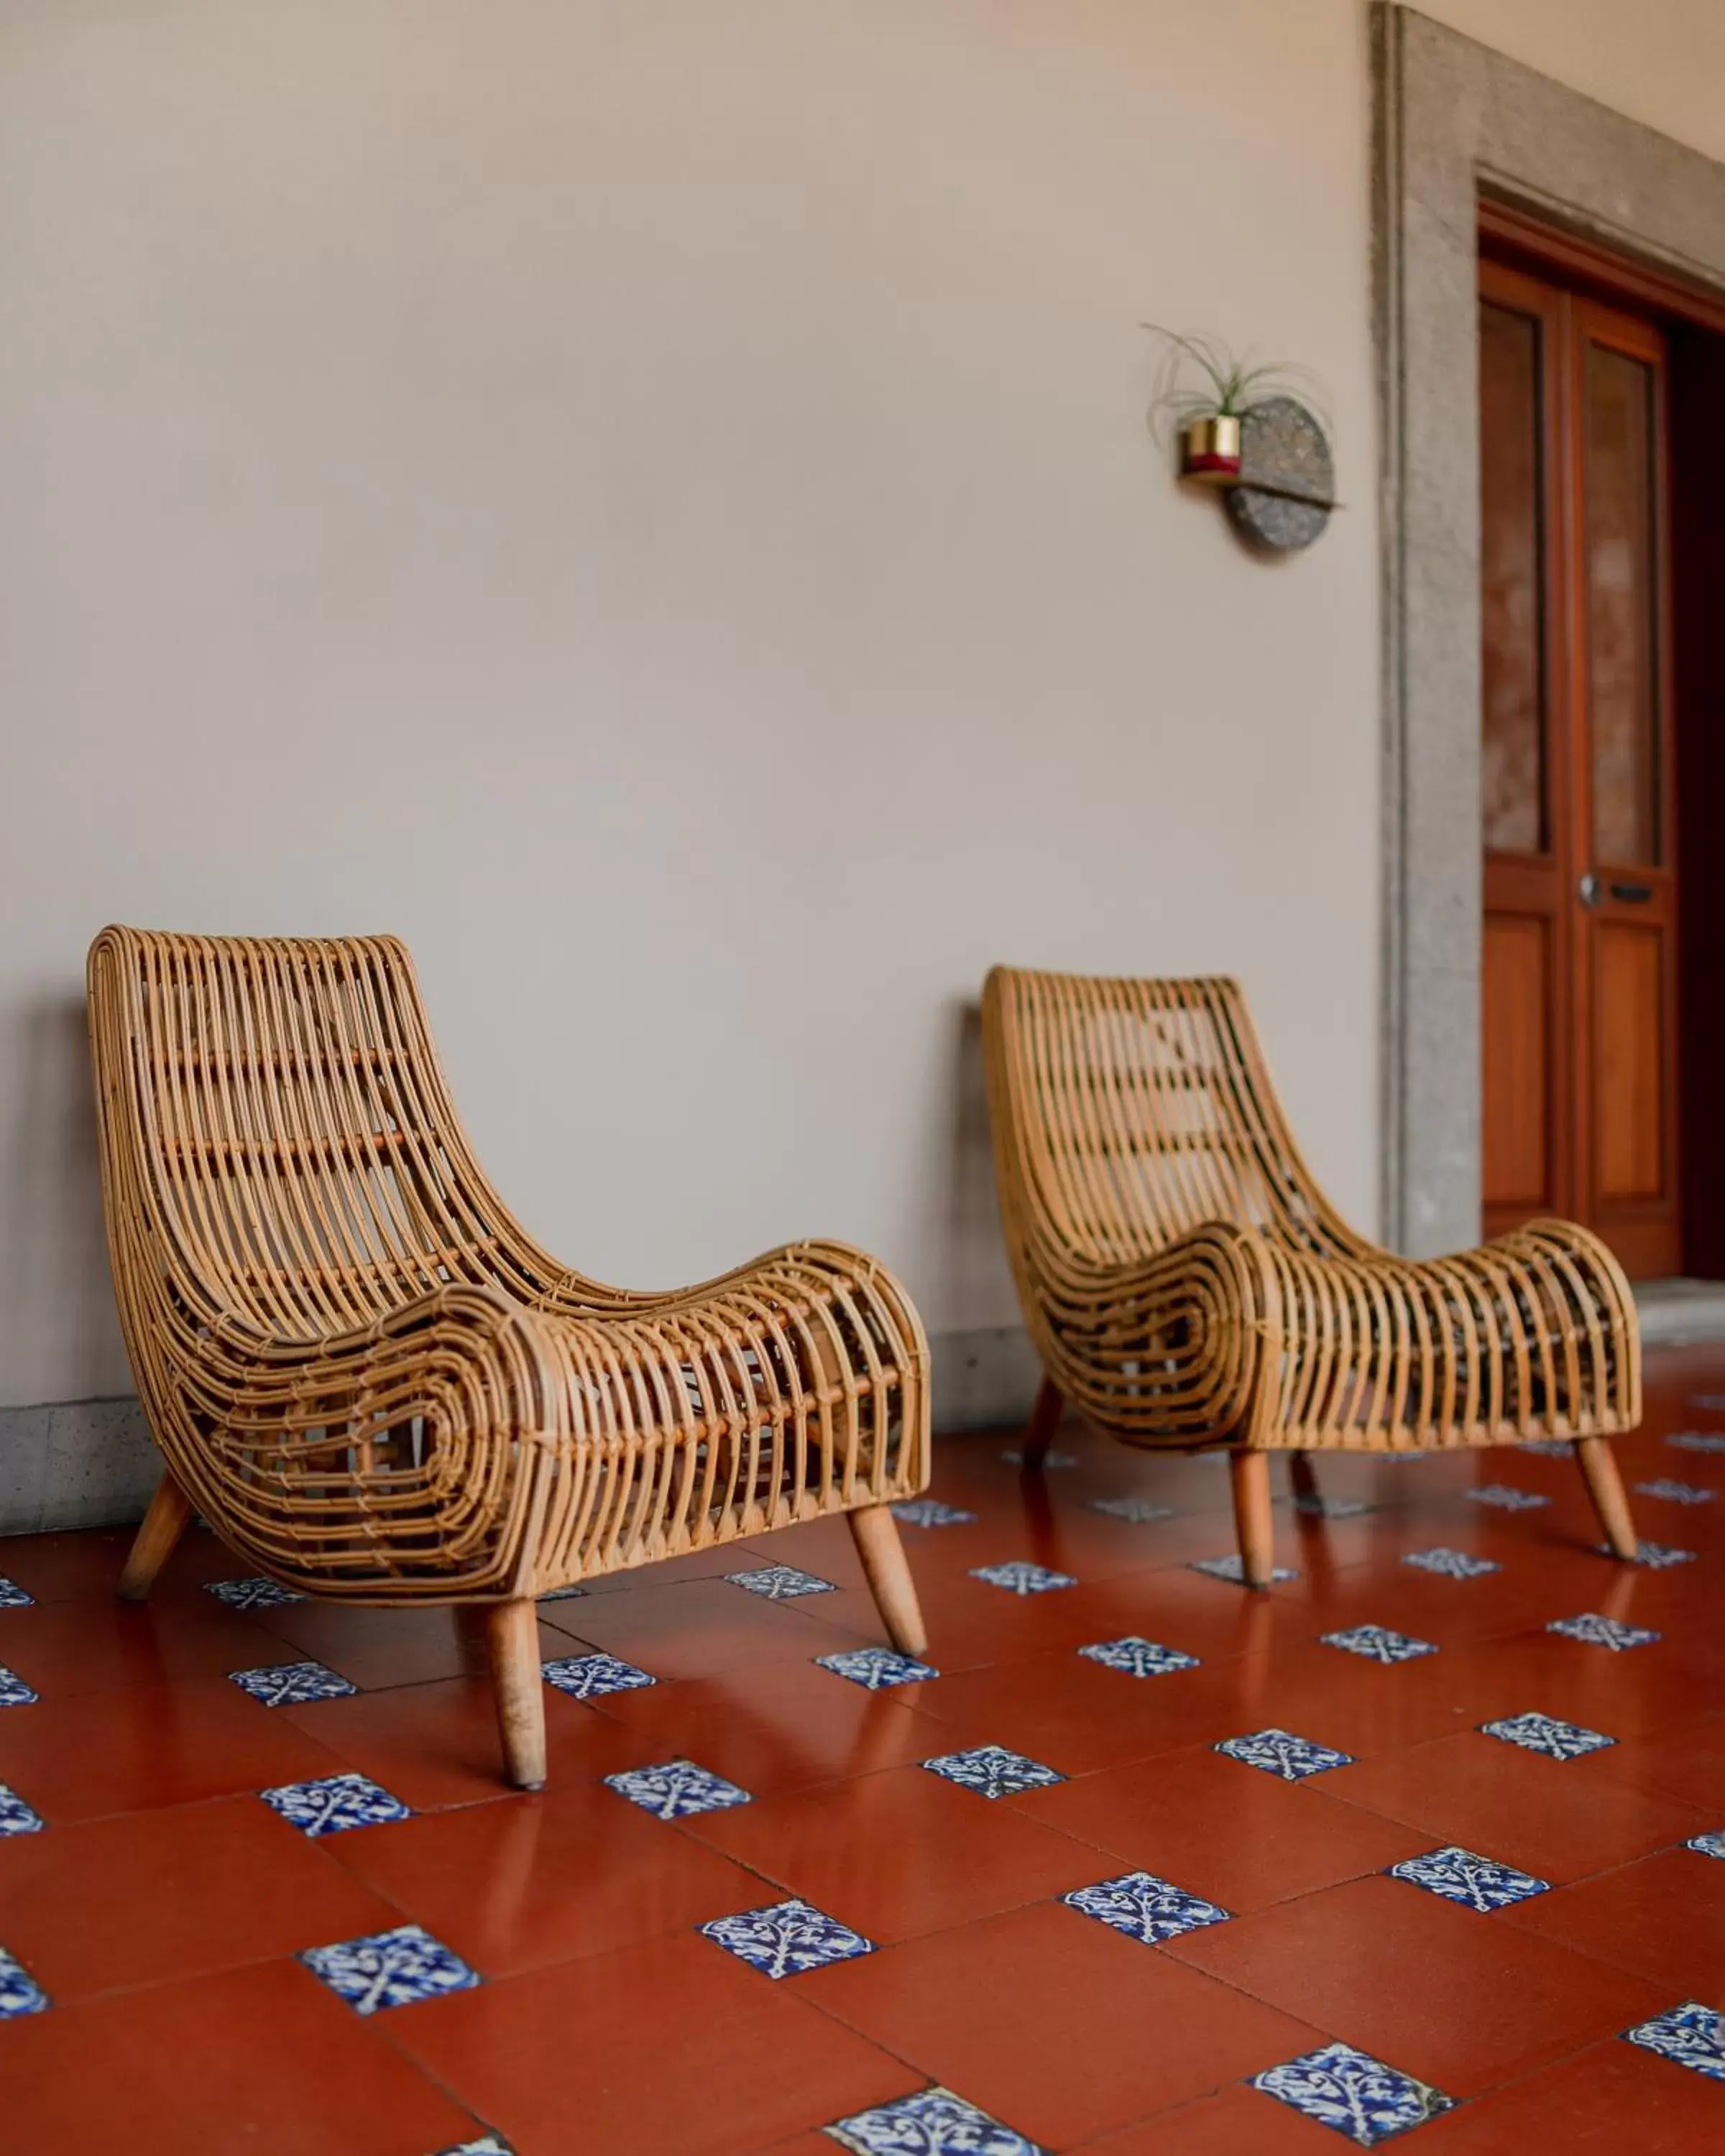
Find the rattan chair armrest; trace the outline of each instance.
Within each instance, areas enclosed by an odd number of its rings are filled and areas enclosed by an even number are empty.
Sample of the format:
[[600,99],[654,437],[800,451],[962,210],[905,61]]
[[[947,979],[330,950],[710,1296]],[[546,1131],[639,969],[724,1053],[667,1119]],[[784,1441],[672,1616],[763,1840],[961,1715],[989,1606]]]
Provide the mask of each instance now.
[[393,1550],[420,1553],[434,1541],[444,1572],[460,1574],[467,1593],[511,1592],[531,1560],[535,1515],[547,1471],[572,1442],[567,1353],[557,1321],[521,1308],[496,1290],[464,1285],[441,1288],[382,1317],[367,1328],[309,1342],[225,1324],[189,1342],[168,1378],[181,1409],[162,1442],[174,1476],[193,1504],[223,1536],[285,1578],[318,1591],[344,1575],[357,1579],[391,1569]]
[[856,1285],[880,1292],[900,1312],[904,1329],[927,1352],[920,1320],[906,1292],[886,1267],[867,1253],[840,1241],[808,1239],[774,1247],[710,1278],[665,1291],[624,1290],[603,1286],[572,1272],[561,1274],[529,1300],[531,1306],[572,1320],[619,1317],[675,1317],[680,1311],[709,1306],[737,1289],[758,1288],[770,1281],[825,1292],[836,1285]]
[[623,1311],[555,1315],[549,1322],[567,1363],[572,1428],[608,1454],[672,1440],[697,1510],[747,1499],[761,1477],[798,1458],[798,1483],[858,1502],[895,1494],[908,1473],[919,1488],[927,1478],[927,1339],[914,1306],[892,1274],[874,1260],[839,1244],[808,1242],[783,1246],[696,1289],[642,1299]]
[[1531,1242],[1553,1254],[1559,1254],[1578,1262],[1619,1291],[1633,1305],[1633,1291],[1617,1258],[1597,1233],[1574,1221],[1554,1217],[1536,1217],[1494,1240],[1494,1245]]
[[1192,1229],[1152,1255],[1111,1264],[1101,1258],[1042,1252],[1037,1345],[1061,1390],[1106,1421],[1115,1413],[1137,1414],[1153,1394],[1158,1424],[1195,1444],[1239,1433],[1261,1389],[1257,1383],[1262,1364],[1281,1353],[1283,1303],[1281,1254],[1253,1229],[1214,1221]]

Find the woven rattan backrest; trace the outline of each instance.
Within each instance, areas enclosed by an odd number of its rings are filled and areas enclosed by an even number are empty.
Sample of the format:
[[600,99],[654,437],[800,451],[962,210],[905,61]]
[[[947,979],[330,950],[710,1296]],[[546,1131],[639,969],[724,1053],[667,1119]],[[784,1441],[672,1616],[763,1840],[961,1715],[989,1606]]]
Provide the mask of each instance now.
[[984,988],[985,1048],[1002,1193],[1016,1235],[1051,1240],[1077,1255],[1107,1263],[1153,1250],[1203,1222],[1223,1220],[1254,1227],[1299,1248],[1342,1251],[1357,1241],[1329,1207],[1301,1160],[1274,1094],[1238,985],[1224,978],[1124,980],[994,968]]
[[277,1339],[311,1338],[358,1328],[443,1283],[491,1281],[531,1297],[544,1270],[480,1172],[456,1121],[430,1040],[410,960],[393,939],[210,939],[110,928],[92,947],[90,969],[91,1021],[106,1176],[123,1203],[109,1206],[120,1290],[162,1285],[199,1322],[251,1325]]

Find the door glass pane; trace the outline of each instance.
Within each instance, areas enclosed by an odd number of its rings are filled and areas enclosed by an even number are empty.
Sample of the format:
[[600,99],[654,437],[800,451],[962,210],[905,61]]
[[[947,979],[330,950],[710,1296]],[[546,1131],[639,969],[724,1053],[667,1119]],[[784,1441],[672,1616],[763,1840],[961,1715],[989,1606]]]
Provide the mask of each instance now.
[[1585,379],[1585,562],[1589,696],[1595,858],[1604,863],[1652,865],[1660,861],[1657,653],[1654,544],[1653,384],[1651,371],[1644,362],[1595,343],[1587,347]]
[[1539,321],[1505,307],[1486,302],[1481,310],[1481,376],[1483,667],[1482,810],[1484,844],[1487,850],[1542,854],[1548,847],[1546,762]]

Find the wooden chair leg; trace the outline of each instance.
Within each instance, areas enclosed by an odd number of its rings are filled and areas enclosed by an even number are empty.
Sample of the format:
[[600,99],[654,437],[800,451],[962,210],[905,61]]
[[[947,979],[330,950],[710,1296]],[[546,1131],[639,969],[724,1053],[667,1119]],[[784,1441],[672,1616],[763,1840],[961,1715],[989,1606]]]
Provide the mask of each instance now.
[[1043,1378],[1019,1450],[1024,1471],[1040,1469],[1042,1466],[1060,1420],[1064,1404],[1062,1394],[1050,1378]]
[[1639,1544],[1617,1464],[1607,1438],[1584,1437],[1576,1441],[1576,1455],[1589,1496],[1610,1550],[1618,1558],[1632,1561],[1638,1556]]
[[1257,1448],[1236,1448],[1230,1455],[1232,1495],[1244,1584],[1251,1589],[1266,1589],[1270,1585],[1273,1561],[1273,1532],[1269,1453]]
[[543,1684],[538,1648],[536,1601],[526,1598],[488,1606],[487,1629],[491,1672],[507,1779],[516,1787],[530,1791],[543,1788],[547,1775]]
[[121,1598],[135,1603],[144,1600],[177,1543],[191,1516],[192,1505],[170,1473],[164,1471],[131,1547],[116,1590]]
[[1294,1451],[1288,1455],[1288,1470],[1291,1487],[1296,1500],[1316,1500],[1320,1495],[1312,1455],[1305,1451]]
[[898,1652],[912,1656],[921,1656],[927,1648],[927,1638],[913,1581],[895,1518],[884,1503],[850,1512],[847,1518],[871,1591],[890,1640]]

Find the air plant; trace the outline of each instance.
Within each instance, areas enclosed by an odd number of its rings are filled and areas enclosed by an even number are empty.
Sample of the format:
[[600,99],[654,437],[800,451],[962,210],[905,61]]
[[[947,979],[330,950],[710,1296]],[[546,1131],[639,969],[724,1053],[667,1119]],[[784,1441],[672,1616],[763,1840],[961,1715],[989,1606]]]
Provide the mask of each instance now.
[[1249,353],[1238,358],[1218,337],[1178,332],[1153,323],[1142,326],[1162,341],[1163,351],[1153,389],[1150,412],[1152,427],[1158,439],[1165,439],[1168,430],[1183,431],[1195,422],[1220,419],[1236,422],[1252,407],[1275,395],[1297,395],[1302,402],[1317,405],[1315,377],[1304,367],[1278,360],[1260,361]]

